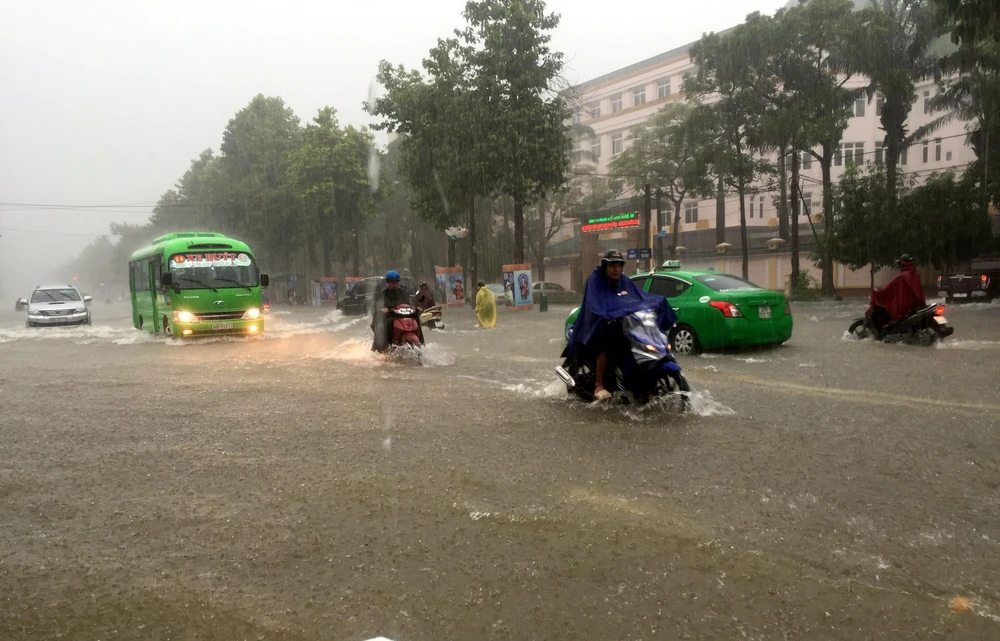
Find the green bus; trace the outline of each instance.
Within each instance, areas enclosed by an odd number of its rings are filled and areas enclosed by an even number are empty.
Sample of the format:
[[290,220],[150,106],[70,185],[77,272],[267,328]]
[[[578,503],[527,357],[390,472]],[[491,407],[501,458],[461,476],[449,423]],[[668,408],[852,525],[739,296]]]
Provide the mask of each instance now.
[[150,245],[134,252],[129,259],[129,277],[134,327],[159,334],[186,337],[213,335],[254,335],[263,332],[262,288],[268,285],[268,276],[260,273],[251,251],[243,242],[210,232],[175,232],[156,238]]

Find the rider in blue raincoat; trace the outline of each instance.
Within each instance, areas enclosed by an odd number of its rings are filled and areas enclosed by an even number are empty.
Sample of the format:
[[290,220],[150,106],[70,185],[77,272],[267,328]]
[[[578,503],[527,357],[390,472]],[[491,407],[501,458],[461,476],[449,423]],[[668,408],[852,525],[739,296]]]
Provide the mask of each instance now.
[[571,332],[565,355],[579,361],[596,359],[596,375],[595,396],[596,400],[606,400],[612,396],[605,388],[605,374],[608,370],[608,362],[617,363],[628,357],[629,345],[623,333],[620,319],[638,311],[656,311],[658,327],[668,335],[676,320],[676,315],[666,299],[661,296],[645,292],[627,277],[623,276],[625,259],[619,250],[609,250],[587,280],[581,306]]

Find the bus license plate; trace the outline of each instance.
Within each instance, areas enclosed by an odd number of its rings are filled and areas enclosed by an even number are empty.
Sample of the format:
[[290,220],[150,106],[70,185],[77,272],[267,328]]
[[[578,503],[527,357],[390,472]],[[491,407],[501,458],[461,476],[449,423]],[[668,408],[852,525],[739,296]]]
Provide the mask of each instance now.
[[771,309],[769,306],[760,306],[758,309],[760,319],[772,319]]
[[212,324],[212,331],[226,330],[231,330],[235,326],[231,323],[220,323],[218,324]]

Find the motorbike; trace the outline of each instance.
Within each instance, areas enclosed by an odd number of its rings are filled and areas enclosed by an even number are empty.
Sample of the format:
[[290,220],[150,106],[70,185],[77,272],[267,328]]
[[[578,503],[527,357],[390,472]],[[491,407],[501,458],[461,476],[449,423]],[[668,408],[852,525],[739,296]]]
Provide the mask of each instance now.
[[423,327],[434,329],[443,329],[445,325],[442,320],[442,308],[436,305],[423,310],[420,314],[420,322]]
[[388,354],[397,354],[401,356],[416,356],[419,361],[422,355],[422,346],[420,338],[420,328],[417,318],[417,310],[409,304],[400,304],[386,312],[386,320],[390,323],[389,332],[389,342],[386,348],[380,352]]
[[[656,313],[649,311],[639,311],[628,315],[618,321],[629,348],[628,353],[616,355],[612,386],[605,380],[605,386],[620,402],[645,404],[656,398],[675,397],[681,401],[683,410],[689,409],[689,393],[691,388],[673,354],[668,336],[662,332],[657,323]],[[563,353],[565,360],[555,371],[570,393],[589,403],[595,399],[596,375],[596,359],[575,360],[566,349]],[[567,331],[567,338],[571,338],[572,326]]]
[[907,341],[914,341],[928,345],[952,335],[954,331],[944,316],[945,307],[940,305],[928,305],[912,311],[906,318],[894,323],[884,322],[888,315],[883,308],[876,306],[869,307],[864,316],[856,318],[849,327],[849,334],[860,339],[871,338],[882,342],[896,339]]

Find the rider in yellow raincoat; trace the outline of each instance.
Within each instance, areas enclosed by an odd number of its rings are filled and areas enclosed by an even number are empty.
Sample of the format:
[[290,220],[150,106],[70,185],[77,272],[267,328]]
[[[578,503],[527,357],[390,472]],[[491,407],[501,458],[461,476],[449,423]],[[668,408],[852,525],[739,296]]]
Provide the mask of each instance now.
[[479,281],[478,286],[478,292],[476,298],[476,313],[478,318],[479,326],[485,328],[490,328],[494,326],[496,322],[496,301],[494,293],[485,287],[485,283]]

